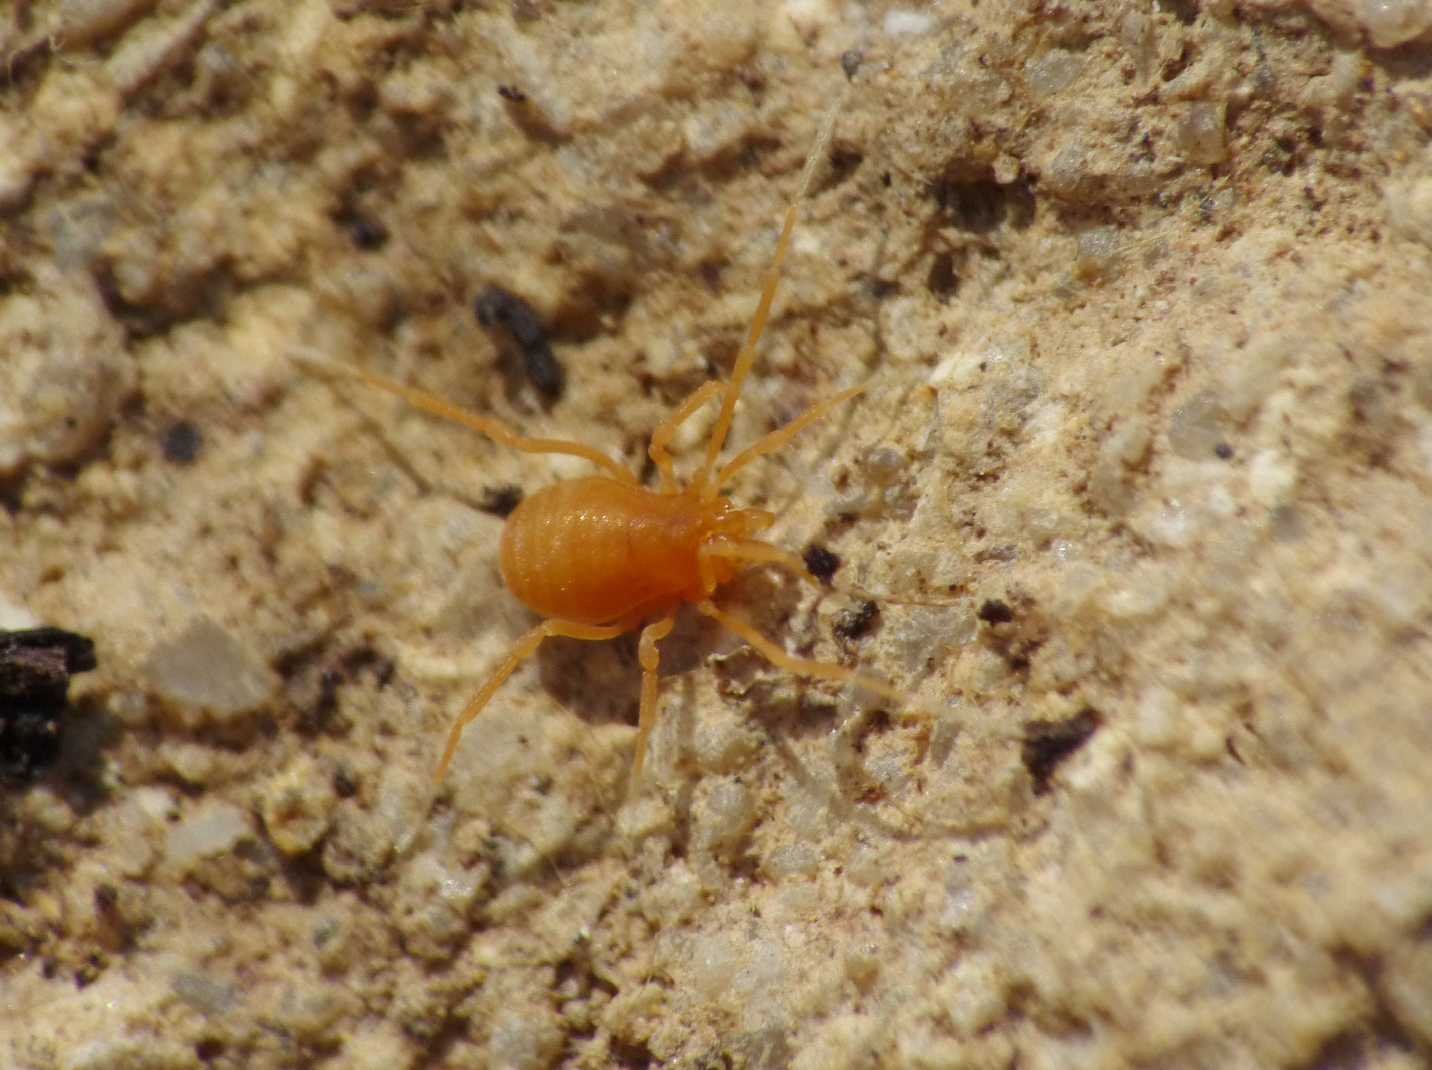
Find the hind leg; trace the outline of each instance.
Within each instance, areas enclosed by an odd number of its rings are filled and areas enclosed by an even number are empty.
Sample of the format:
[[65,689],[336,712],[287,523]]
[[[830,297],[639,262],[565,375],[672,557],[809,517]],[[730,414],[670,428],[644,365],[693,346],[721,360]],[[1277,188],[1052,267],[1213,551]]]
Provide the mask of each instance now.
[[[751,566],[772,565],[785,570],[817,587],[828,586],[809,571],[801,557],[775,545],[756,539],[721,538],[707,541],[698,549],[698,566],[704,581],[714,576],[708,559],[715,558],[739,561]],[[705,585],[708,594],[714,590],[714,581]]]
[[659,679],[658,674],[660,657],[657,643],[673,630],[675,616],[669,615],[646,626],[642,631],[639,644],[639,660],[643,670],[640,701],[639,728],[631,777],[632,790],[636,788],[639,783],[650,739],[655,723]]
[[747,621],[723,610],[707,599],[695,605],[699,612],[717,621],[752,647],[769,662],[796,675],[851,684],[884,697],[901,706],[905,705],[905,696],[892,685],[877,677],[866,675],[841,664],[800,658],[790,654],[758,631]]
[[596,626],[561,620],[546,620],[524,635],[513,647],[498,667],[454,722],[436,771],[436,779],[442,781],[457,750],[463,730],[481,713],[498,689],[523,662],[534,655],[544,640],[551,637],[563,637],[593,641],[612,639],[631,629],[627,624]]

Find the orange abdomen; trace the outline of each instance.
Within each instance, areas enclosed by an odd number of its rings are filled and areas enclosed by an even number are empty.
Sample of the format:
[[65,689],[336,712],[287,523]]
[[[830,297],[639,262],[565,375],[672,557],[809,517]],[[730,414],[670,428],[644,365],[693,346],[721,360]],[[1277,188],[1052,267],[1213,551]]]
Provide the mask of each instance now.
[[702,508],[686,494],[663,494],[605,477],[595,476],[559,482],[523,500],[508,519],[501,540],[500,570],[510,591],[538,615],[590,624],[607,624],[640,613],[659,611],[700,595],[697,553],[702,534]]

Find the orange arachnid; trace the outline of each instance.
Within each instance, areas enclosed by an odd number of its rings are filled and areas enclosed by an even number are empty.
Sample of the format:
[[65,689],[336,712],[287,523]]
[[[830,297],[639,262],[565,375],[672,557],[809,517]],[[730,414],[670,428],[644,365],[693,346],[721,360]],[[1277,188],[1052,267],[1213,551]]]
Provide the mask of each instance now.
[[[436,771],[440,779],[451,763],[464,728],[481,713],[502,683],[551,636],[603,641],[640,628],[639,659],[642,669],[639,726],[632,778],[640,776],[656,713],[660,640],[671,632],[676,611],[686,602],[735,633],[775,665],[805,676],[857,683],[880,694],[899,698],[889,685],[841,665],[796,658],[712,601],[717,588],[745,566],[773,565],[814,581],[800,557],[756,537],[774,522],[773,513],[736,506],[720,494],[722,487],[751,462],[779,450],[803,429],[864,389],[858,387],[838,393],[719,465],[738,397],[751,368],[769,315],[801,203],[830,141],[836,113],[832,111],[807,159],[797,193],[787,212],[756,311],[728,382],[712,379],[693,392],[652,434],[648,452],[660,475],[660,490],[646,489],[633,472],[591,446],[570,441],[524,438],[496,420],[462,410],[433,395],[356,368],[307,357],[298,358],[318,369],[350,376],[403,399],[423,411],[461,424],[524,452],[568,454],[594,463],[599,474],[559,482],[525,498],[508,519],[501,538],[500,569],[508,590],[544,620],[521,638],[456,720]],[[706,445],[704,462],[686,487],[677,482],[668,448],[681,423],[718,397],[722,404]]]

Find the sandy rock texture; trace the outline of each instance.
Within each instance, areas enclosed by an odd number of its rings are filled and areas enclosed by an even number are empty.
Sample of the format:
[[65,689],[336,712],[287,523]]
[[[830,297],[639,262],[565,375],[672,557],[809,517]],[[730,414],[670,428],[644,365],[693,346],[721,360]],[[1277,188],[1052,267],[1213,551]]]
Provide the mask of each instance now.
[[[331,1067],[466,1068],[1416,1067],[1432,1061],[1432,11],[1421,0],[853,3],[666,0],[17,0],[0,12],[0,616],[7,628],[43,622],[92,637],[100,667],[76,681],[61,761],[37,782],[0,788],[0,1064],[20,1070]],[[765,349],[736,416],[736,447],[857,382],[869,391],[735,483],[736,497],[776,512],[775,542],[834,553],[840,594],[756,570],[721,597],[798,655],[862,666],[909,694],[906,708],[778,671],[711,624],[685,620],[665,645],[663,710],[643,792],[627,796],[638,682],[635,642],[552,642],[497,695],[440,786],[431,772],[451,719],[532,617],[501,588],[496,541],[517,495],[588,469],[580,460],[522,455],[294,362],[304,354],[362,365],[541,435],[580,438],[643,470],[646,435],[691,389],[730,369],[808,147],[837,100],[836,136],[800,223]],[[472,303],[494,285],[530,306],[566,379],[556,400]],[[701,417],[677,441],[693,454],[710,420]]]

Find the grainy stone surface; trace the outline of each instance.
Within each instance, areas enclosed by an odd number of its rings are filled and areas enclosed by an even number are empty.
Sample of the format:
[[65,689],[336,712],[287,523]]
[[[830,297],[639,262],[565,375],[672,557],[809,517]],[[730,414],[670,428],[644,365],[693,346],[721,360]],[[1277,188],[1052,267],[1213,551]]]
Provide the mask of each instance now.
[[[354,1067],[1409,1067],[1432,1060],[1432,148],[1432,42],[1423,4],[1310,0],[1137,4],[556,3],[33,1],[0,13],[0,479],[4,614],[92,635],[100,670],[79,680],[63,758],[50,776],[0,801],[0,1063],[19,1068]],[[581,462],[516,455],[352,386],[319,381],[289,359],[302,352],[365,365],[544,435],[583,438],[640,467],[647,432],[697,383],[730,367],[799,169],[853,50],[864,60],[839,115],[831,161],[805,210],[763,355],[738,413],[732,443],[745,443],[841,387],[868,381],[866,395],[738,482],[737,496],[778,512],[777,541],[836,553],[838,581],[880,598],[865,628],[849,627],[857,601],[754,573],[723,596],[792,650],[881,672],[910,695],[910,716],[778,672],[710,626],[685,622],[666,643],[664,701],[643,797],[624,800],[638,687],[634,643],[551,643],[468,732],[446,784],[430,777],[449,719],[531,618],[501,590],[491,496],[584,471]],[[496,285],[530,305],[566,374],[562,398],[545,399],[471,314],[474,296]],[[203,444],[175,464],[171,429],[183,425]]]

